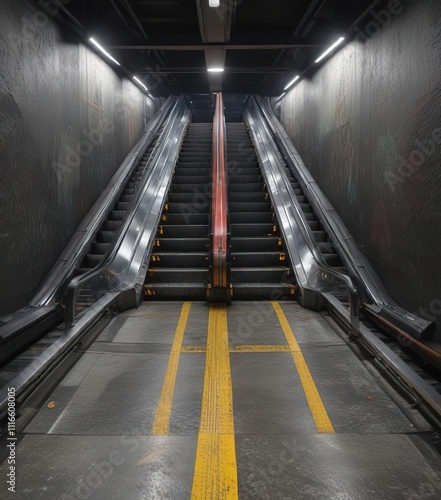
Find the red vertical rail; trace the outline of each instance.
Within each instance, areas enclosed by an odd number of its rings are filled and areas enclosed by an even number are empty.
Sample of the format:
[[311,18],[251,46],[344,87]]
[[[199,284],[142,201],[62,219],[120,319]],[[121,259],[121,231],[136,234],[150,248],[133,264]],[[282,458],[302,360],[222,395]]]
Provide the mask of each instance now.
[[213,242],[213,265],[212,288],[227,288],[227,236],[228,232],[227,221],[227,191],[225,167],[224,134],[224,123],[223,102],[222,93],[216,93],[216,107],[213,125],[213,167],[212,190],[212,220]]

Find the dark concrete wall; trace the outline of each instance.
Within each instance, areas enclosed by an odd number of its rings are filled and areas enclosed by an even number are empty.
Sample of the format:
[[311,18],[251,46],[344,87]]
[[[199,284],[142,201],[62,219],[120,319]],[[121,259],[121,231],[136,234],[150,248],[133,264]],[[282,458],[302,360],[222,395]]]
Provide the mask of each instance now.
[[282,99],[282,122],[310,170],[334,206],[394,298],[403,306],[424,316],[438,319],[437,339],[441,340],[441,53],[441,2],[434,0],[409,1],[401,0],[399,13],[383,16],[385,26],[379,30],[372,22],[366,32],[334,55],[311,79],[302,81]]
[[80,222],[141,134],[146,122],[155,111],[156,103],[148,99],[130,80],[120,77],[94,52],[82,44],[52,19],[39,11],[36,3],[29,0],[3,0],[0,4],[0,269],[0,317],[26,304],[59,255]]

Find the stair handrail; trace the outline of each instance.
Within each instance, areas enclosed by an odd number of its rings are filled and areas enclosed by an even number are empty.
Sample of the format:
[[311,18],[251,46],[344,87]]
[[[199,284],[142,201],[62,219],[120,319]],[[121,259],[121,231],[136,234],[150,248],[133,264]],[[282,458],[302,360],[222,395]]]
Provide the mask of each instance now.
[[212,181],[212,280],[211,284],[213,288],[228,289],[228,279],[227,259],[228,247],[227,197],[227,187],[225,167],[225,131],[223,101],[222,93],[216,93],[216,105],[213,123],[213,158]]

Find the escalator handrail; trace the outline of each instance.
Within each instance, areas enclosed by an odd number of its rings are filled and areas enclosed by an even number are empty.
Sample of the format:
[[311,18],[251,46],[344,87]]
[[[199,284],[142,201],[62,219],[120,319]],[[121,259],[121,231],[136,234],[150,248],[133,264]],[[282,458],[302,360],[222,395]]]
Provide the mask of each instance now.
[[100,227],[112,209],[122,190],[126,181],[151,143],[155,135],[176,102],[176,97],[170,97],[161,107],[149,123],[141,137],[131,151],[126,157],[114,175],[105,189],[89,211],[58,259],[55,265],[48,275],[30,304],[31,306],[48,305],[58,294],[65,281],[72,273],[76,264],[82,257],[92,241]]
[[225,288],[228,286],[227,265],[227,235],[228,231],[227,220],[227,204],[225,164],[224,125],[223,98],[221,93],[216,93],[216,108],[213,123],[213,159],[212,182],[212,237],[213,269],[212,286],[215,288]]
[[[163,178],[163,173],[168,155],[165,161],[162,157],[163,153],[168,146],[173,145],[176,154],[174,160],[175,165],[180,146],[180,144],[174,136],[176,128],[187,112],[187,122],[189,119],[189,112],[182,97],[175,104],[166,121],[165,129],[161,137],[161,143],[158,147],[156,157],[153,159],[154,163],[146,176],[144,184],[137,194],[121,226],[122,226],[118,236],[115,241],[112,249],[107,258],[97,267],[83,274],[72,279],[67,286],[64,300],[65,310],[65,321],[67,327],[71,327],[74,323],[76,304],[79,291],[86,282],[101,275],[106,275],[112,263],[116,257],[123,243],[133,219],[142,200],[146,197],[151,197],[153,202]],[[129,258],[129,267],[135,253],[136,248],[142,235],[146,228],[137,228],[138,235],[132,235],[133,243],[128,250],[132,254]],[[165,203],[165,197],[168,187],[161,194]],[[154,237],[148,244],[150,252],[153,242]],[[120,273],[124,275],[124,270]]]
[[[331,275],[346,286],[348,294],[350,311],[351,327],[353,335],[358,336],[359,326],[358,308],[359,304],[358,292],[350,276],[335,270],[325,262],[293,190],[283,169],[277,160],[277,148],[268,129],[266,124],[258,112],[257,106],[252,110],[256,102],[251,100],[244,114],[246,120],[258,145],[256,151],[260,157],[259,151],[264,149],[269,167],[279,196],[285,191],[289,203],[275,203],[275,211],[285,211],[290,229],[281,225],[281,229],[285,236],[288,251],[293,262],[295,253],[291,246],[296,238],[296,232],[291,225],[294,221],[299,228],[304,241],[317,267],[323,275]],[[304,287],[303,280],[299,280],[299,286]],[[315,287],[309,284],[308,276],[305,274],[309,286],[314,289]],[[298,274],[298,269],[294,264],[294,272]],[[270,196],[275,195],[270,189]],[[287,238],[288,230],[291,234]],[[266,175],[265,169],[261,171]],[[317,290],[320,294],[322,290]],[[260,134],[260,140],[257,139]]]
[[368,304],[364,305],[372,308],[374,313],[379,314],[387,321],[392,321],[395,325],[412,333],[413,338],[430,338],[436,329],[435,322],[428,321],[399,307],[390,295],[379,277],[367,259],[362,253],[349,231],[324,194],[306,167],[297,151],[280,122],[265,101],[259,97],[252,97],[265,119],[280,150],[285,152],[286,159],[289,167],[298,180],[317,216],[335,244],[350,273],[357,281],[359,289],[363,290],[374,304],[373,308]]

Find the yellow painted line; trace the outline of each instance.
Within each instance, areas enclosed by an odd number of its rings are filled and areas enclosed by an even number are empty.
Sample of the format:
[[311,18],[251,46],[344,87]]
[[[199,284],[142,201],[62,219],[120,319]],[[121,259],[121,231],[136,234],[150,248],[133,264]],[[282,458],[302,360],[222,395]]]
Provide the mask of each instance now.
[[206,346],[182,346],[181,351],[181,353],[205,353],[206,351]]
[[253,353],[278,352],[290,352],[291,350],[288,345],[269,345],[262,344],[258,345],[235,345],[230,347],[230,352]]
[[272,304],[286,338],[306,396],[317,430],[322,433],[335,433],[334,429],[308,367],[299,345],[288,321],[279,303],[273,300]]
[[169,360],[160,398],[151,432],[152,435],[168,435],[169,429],[169,423],[175,387],[176,377],[178,369],[180,356],[184,334],[189,314],[191,302],[184,302],[181,311],[170,353]]
[[198,439],[192,490],[192,500],[238,500],[237,472],[234,429],[232,388],[229,353],[226,306],[221,304],[214,304],[210,306],[208,331],[206,361],[200,425]]

